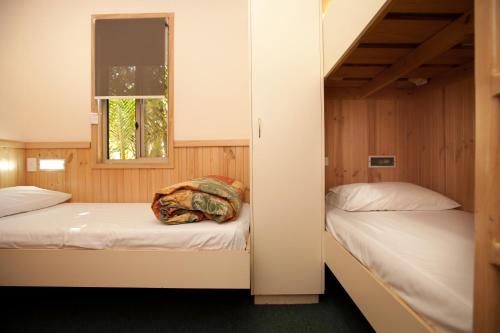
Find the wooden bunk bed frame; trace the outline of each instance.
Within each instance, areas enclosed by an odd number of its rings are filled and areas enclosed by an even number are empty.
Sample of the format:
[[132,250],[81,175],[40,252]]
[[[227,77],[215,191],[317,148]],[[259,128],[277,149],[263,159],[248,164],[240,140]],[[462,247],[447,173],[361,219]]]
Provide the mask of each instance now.
[[139,249],[135,250],[121,249],[92,250],[82,249],[0,249],[0,286],[38,286],[61,287],[102,287],[169,288],[218,289],[250,289],[250,237],[247,241],[247,247],[244,251],[223,250],[219,251],[201,250]]
[[330,269],[372,326],[378,332],[397,333],[401,332],[412,333],[437,332],[409,306],[389,287],[377,276],[369,270],[338,242],[329,231],[325,231],[323,236],[324,256],[325,263]]
[[[432,82],[446,81],[458,73],[470,70],[474,61],[474,39],[473,0],[439,1],[392,0],[385,4],[376,16],[325,77],[325,88],[337,90],[340,95],[346,94],[355,98],[365,98],[386,88],[399,89],[420,89],[411,82],[410,78],[422,78]],[[436,332],[433,327],[407,304],[383,281],[368,269],[337,241],[331,233],[325,231],[323,237],[323,251],[324,261],[377,332],[416,332]]]

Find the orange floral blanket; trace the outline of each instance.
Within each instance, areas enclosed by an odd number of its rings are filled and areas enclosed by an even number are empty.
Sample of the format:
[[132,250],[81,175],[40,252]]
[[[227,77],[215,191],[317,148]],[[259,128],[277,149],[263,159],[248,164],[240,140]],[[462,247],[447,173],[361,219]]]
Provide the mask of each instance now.
[[175,224],[190,223],[205,220],[213,220],[220,223],[235,219],[239,214],[242,204],[245,188],[241,182],[232,179],[228,177],[218,176],[208,176],[187,181],[166,187],[160,190],[155,194],[152,205],[152,209],[156,217],[162,222],[166,224]]

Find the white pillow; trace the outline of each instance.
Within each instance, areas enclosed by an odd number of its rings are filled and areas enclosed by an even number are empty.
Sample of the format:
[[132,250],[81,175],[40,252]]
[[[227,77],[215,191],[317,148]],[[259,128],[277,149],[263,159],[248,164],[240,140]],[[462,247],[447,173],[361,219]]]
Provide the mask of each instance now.
[[44,208],[64,202],[71,198],[71,194],[43,189],[33,186],[17,186],[0,189],[0,217]]
[[337,186],[331,189],[326,198],[329,204],[341,209],[348,211],[373,211],[396,210],[404,211],[413,210],[444,210],[456,208],[461,205],[445,196],[426,188],[414,184],[401,182],[380,182],[378,183],[360,183]]

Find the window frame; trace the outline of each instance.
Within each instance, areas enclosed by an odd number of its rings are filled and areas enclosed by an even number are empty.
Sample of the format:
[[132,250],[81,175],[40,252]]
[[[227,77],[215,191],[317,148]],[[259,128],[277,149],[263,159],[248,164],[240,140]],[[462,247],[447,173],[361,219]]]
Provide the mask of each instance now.
[[[100,14],[91,16],[91,113],[96,113],[98,117],[98,124],[91,124],[91,168],[174,168],[174,72],[174,13],[147,13],[145,14]],[[106,100],[99,100],[95,98],[95,21],[98,19],[127,19],[130,18],[164,18],[168,26],[167,43],[167,61],[168,79],[166,95],[168,104],[167,121],[167,158],[152,158],[142,157],[131,160],[112,160],[108,159],[107,134],[105,130],[107,126],[107,108],[103,106]],[[136,133],[136,147],[143,149],[137,143],[140,139]],[[139,123],[143,126],[143,122]]]

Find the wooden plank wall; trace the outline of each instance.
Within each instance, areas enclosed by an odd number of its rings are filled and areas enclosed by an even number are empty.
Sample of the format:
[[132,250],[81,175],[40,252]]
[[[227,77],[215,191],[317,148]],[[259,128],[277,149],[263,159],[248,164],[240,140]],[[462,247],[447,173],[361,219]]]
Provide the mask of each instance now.
[[[325,170],[326,189],[336,185],[358,182],[399,181],[408,181],[427,187],[444,194],[460,202],[465,210],[472,211],[474,206],[474,81],[472,76],[468,75],[443,86],[431,86],[418,88],[411,90],[387,90],[367,99],[357,99],[344,90],[330,90],[326,92],[325,115],[325,148],[329,163]],[[396,155],[398,167],[387,169],[382,168],[372,169],[368,168],[368,155]]]
[[27,184],[69,193],[73,195],[72,202],[150,202],[155,191],[163,187],[185,180],[206,175],[225,175],[242,181],[247,187],[247,195],[248,199],[249,173],[249,146],[231,146],[201,147],[174,147],[174,157],[175,168],[169,169],[92,169],[90,165],[90,149],[86,148],[80,149],[26,149],[26,157],[49,158],[64,158],[67,164],[65,171],[48,171],[26,172],[26,179]]
[[0,141],[0,188],[21,185],[25,185],[25,152],[22,143]]

